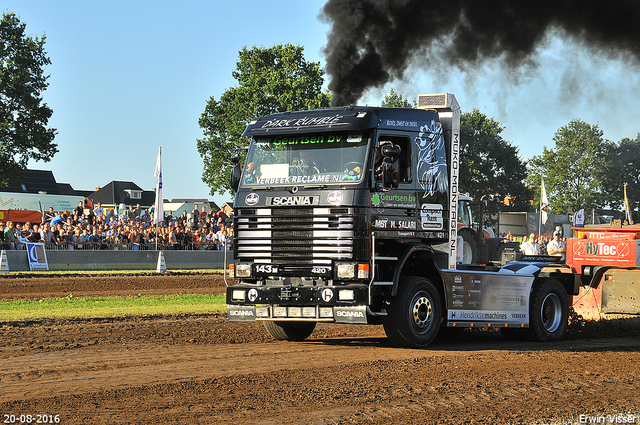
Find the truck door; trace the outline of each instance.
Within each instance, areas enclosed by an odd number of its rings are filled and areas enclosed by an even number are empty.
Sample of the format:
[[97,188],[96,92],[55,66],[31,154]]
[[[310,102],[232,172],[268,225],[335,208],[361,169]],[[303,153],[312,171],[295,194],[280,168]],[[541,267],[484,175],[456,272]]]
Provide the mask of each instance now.
[[[372,193],[371,203],[373,207],[372,224],[373,229],[378,231],[376,236],[397,239],[412,239],[417,237],[416,233],[418,226],[418,210],[416,194],[413,142],[408,134],[386,132],[378,134],[376,146],[372,155],[372,183],[378,189]],[[398,158],[399,166],[399,181],[398,188],[384,189],[378,170],[381,157],[380,146],[387,141],[400,147],[400,154]]]

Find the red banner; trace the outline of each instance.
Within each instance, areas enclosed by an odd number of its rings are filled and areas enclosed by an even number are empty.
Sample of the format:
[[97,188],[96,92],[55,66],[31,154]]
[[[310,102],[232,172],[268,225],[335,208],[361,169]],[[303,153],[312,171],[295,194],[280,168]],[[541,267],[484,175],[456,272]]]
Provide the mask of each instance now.
[[624,267],[635,267],[640,266],[640,240],[636,239],[634,234],[632,239],[628,234],[620,238],[606,237],[610,235],[606,231],[603,238],[579,239],[569,239],[567,242],[567,263],[574,268],[577,272],[582,272],[582,265],[608,265]]

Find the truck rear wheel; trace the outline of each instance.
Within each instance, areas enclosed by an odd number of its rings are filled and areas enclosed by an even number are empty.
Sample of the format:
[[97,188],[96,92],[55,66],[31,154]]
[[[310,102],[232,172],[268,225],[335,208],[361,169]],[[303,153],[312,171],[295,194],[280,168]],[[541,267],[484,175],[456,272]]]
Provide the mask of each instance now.
[[529,328],[505,328],[501,329],[501,333],[504,339],[515,340],[552,341],[562,338],[568,327],[568,317],[569,311],[567,294],[564,288],[557,279],[549,278],[543,278],[535,283],[530,300],[530,319]]
[[551,341],[561,339],[567,329],[569,310],[567,293],[562,285],[557,279],[549,278],[543,278],[538,282],[534,283],[534,287],[532,293],[530,303],[530,325],[528,330],[531,338],[536,341]]
[[390,341],[396,346],[412,348],[422,348],[431,343],[438,333],[442,318],[442,305],[439,293],[430,281],[421,277],[405,277],[400,280],[399,292],[389,305],[389,314],[384,323],[385,332]]
[[275,339],[279,340],[302,341],[311,335],[315,328],[317,322],[295,322],[265,321],[263,324],[268,333]]

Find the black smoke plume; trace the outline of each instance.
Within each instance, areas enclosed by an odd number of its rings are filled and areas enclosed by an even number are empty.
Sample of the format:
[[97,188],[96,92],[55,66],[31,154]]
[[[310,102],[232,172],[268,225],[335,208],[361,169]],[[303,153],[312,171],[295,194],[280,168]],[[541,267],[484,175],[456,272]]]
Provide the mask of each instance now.
[[465,71],[471,71],[490,60],[500,59],[506,66],[516,68],[531,62],[531,56],[552,31],[606,55],[627,58],[636,64],[640,58],[640,0],[546,0],[538,1],[514,0],[329,0],[323,8],[320,18],[331,24],[327,45],[324,49],[327,73],[330,79],[329,87],[334,105],[347,105],[356,103],[368,88],[379,87],[394,79],[401,79],[410,64],[426,69],[450,66]]

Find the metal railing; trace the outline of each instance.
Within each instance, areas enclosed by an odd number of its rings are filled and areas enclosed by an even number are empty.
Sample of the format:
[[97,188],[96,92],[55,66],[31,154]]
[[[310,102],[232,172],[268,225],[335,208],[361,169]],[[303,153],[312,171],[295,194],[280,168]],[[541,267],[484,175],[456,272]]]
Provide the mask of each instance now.
[[[45,243],[45,249],[49,251],[89,250],[112,250],[116,251],[121,250],[127,251],[150,250],[223,250],[222,245],[214,243],[202,243],[176,244],[158,243],[156,246],[155,242],[131,243],[124,243],[105,241],[99,242],[80,242],[74,243],[70,242],[54,243]],[[22,243],[17,244],[19,250],[26,250],[26,244]],[[227,249],[231,250],[231,244],[227,244]]]

